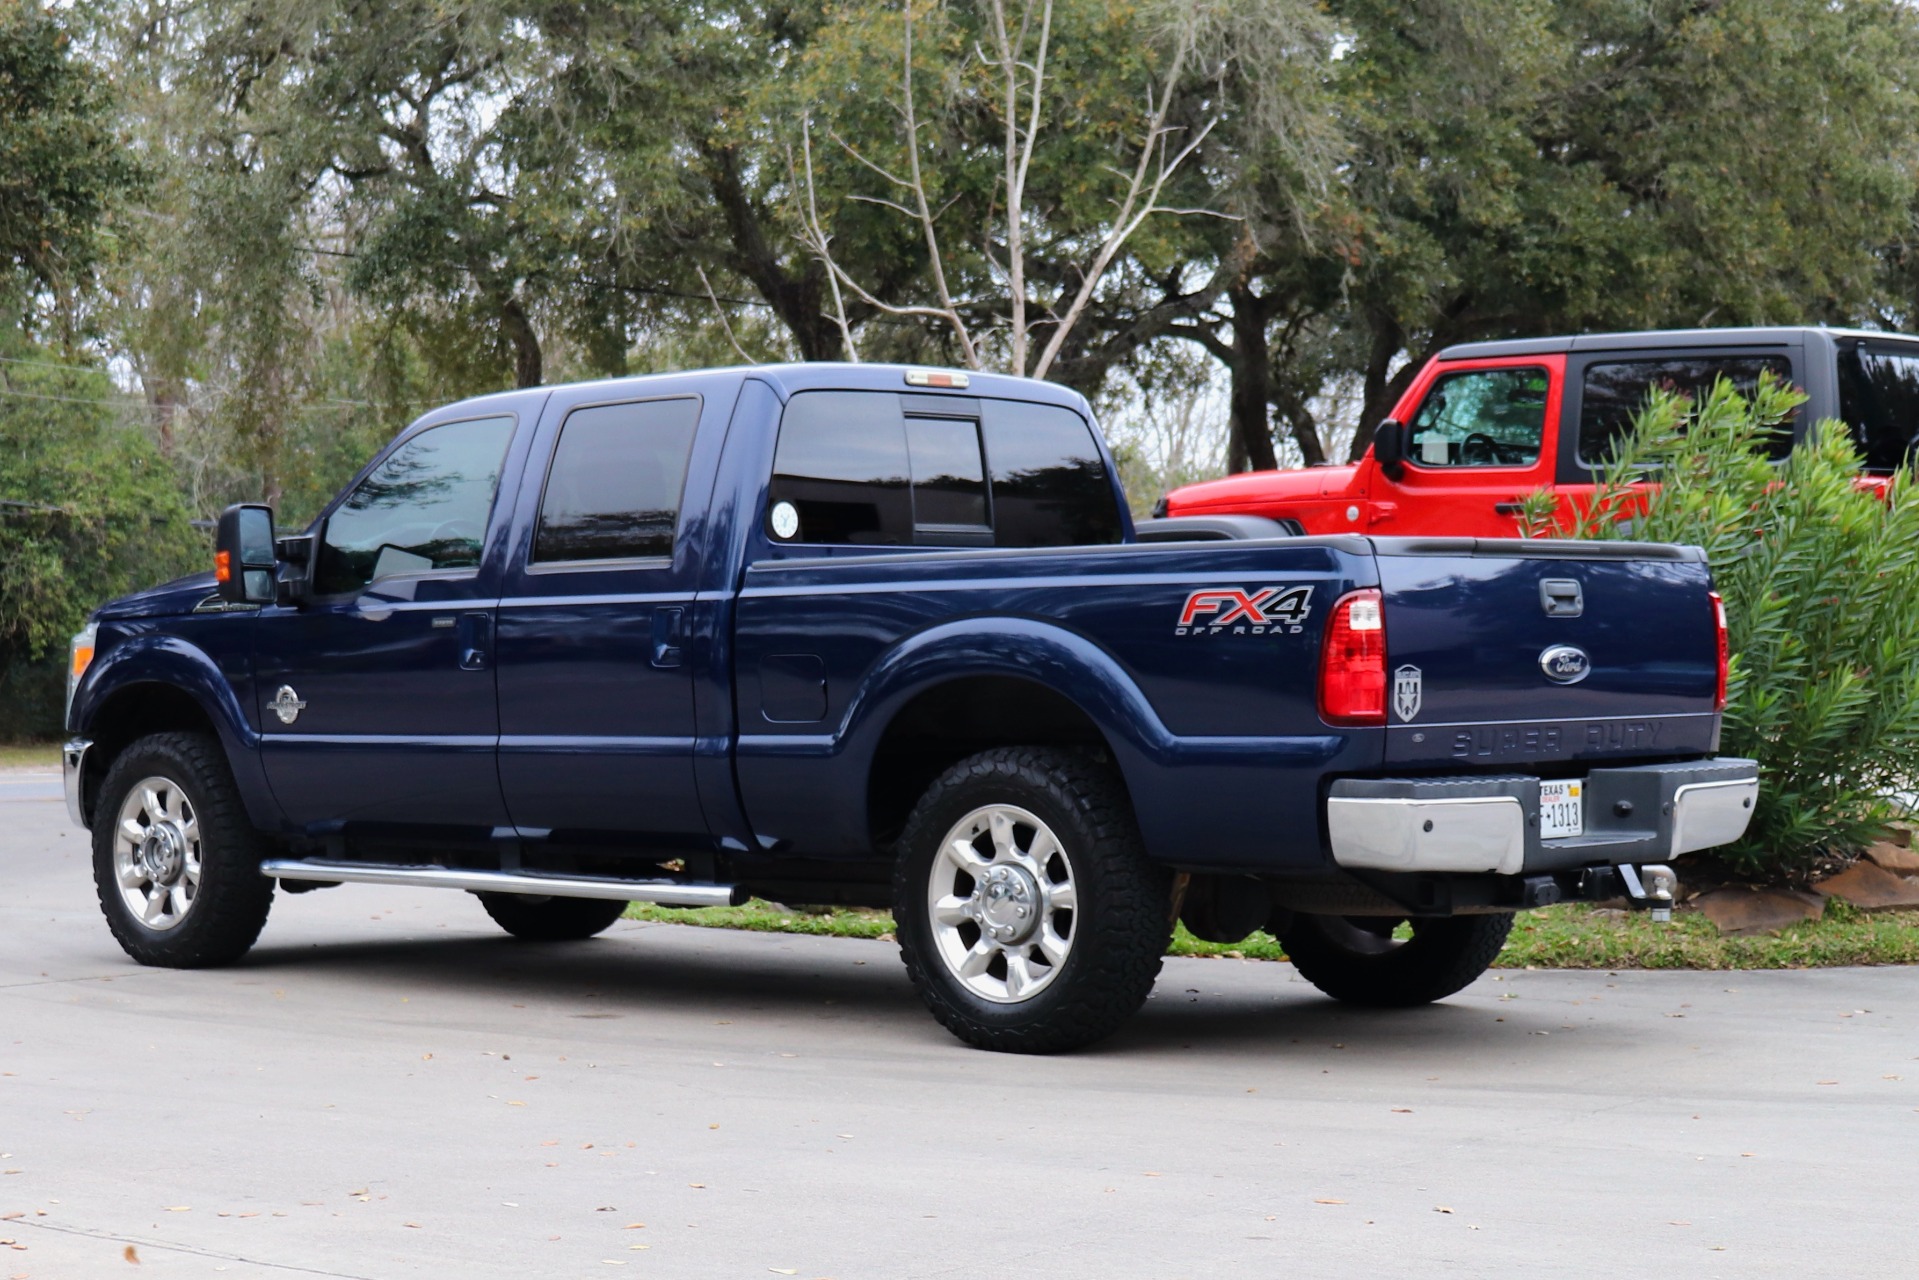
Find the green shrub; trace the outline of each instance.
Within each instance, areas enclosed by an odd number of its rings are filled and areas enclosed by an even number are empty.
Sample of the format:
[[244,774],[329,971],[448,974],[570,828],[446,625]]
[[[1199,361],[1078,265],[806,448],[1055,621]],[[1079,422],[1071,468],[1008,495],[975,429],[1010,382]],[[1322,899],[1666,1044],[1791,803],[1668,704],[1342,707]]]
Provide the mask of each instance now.
[[[1799,879],[1824,856],[1856,850],[1909,810],[1900,797],[1919,775],[1919,488],[1903,473],[1885,501],[1858,485],[1860,458],[1843,423],[1819,422],[1783,463],[1768,462],[1764,450],[1804,397],[1775,383],[1762,383],[1749,401],[1723,380],[1701,403],[1656,394],[1622,442],[1589,509],[1572,518],[1571,536],[1685,543],[1703,546],[1727,609],[1733,658],[1722,752],[1756,758],[1763,770],[1760,801],[1746,839],[1721,854],[1734,871],[1776,881]],[[1649,495],[1633,483],[1655,473],[1659,483]]]

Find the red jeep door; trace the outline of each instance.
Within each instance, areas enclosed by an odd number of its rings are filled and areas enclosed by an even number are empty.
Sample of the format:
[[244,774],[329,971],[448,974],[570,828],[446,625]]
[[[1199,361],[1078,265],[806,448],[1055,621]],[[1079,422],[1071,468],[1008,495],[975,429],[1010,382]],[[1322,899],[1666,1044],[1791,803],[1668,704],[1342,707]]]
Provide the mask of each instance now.
[[1553,485],[1565,356],[1547,355],[1443,362],[1426,370],[1399,406],[1408,436],[1404,471],[1398,482],[1374,472],[1372,532],[1388,535],[1516,536],[1520,503],[1532,490]]

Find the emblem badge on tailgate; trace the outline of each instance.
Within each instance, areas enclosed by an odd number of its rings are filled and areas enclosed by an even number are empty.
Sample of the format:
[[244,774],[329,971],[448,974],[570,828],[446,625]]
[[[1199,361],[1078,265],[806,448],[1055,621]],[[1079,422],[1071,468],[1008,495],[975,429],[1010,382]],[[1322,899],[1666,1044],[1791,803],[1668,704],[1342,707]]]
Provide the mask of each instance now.
[[1591,671],[1591,659],[1582,649],[1569,645],[1553,645],[1544,650],[1539,657],[1541,668],[1548,679],[1556,683],[1569,685],[1583,680]]
[[1412,665],[1402,665],[1394,671],[1393,701],[1394,709],[1402,721],[1412,721],[1421,708],[1423,677],[1421,669]]
[[1262,587],[1249,590],[1235,587],[1216,587],[1190,591],[1179,613],[1175,635],[1260,634],[1294,634],[1303,631],[1302,624],[1311,612],[1312,585]]

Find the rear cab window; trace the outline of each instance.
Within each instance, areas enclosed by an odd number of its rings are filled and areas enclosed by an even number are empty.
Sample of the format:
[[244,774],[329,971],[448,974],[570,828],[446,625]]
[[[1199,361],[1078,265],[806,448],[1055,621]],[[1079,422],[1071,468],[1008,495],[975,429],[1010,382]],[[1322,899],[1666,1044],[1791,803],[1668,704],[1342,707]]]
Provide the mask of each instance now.
[[1117,498],[1090,424],[1069,408],[1026,402],[856,391],[809,391],[794,395],[782,417],[764,523],[766,536],[775,546],[896,547],[1045,547],[1118,543],[1122,530]]

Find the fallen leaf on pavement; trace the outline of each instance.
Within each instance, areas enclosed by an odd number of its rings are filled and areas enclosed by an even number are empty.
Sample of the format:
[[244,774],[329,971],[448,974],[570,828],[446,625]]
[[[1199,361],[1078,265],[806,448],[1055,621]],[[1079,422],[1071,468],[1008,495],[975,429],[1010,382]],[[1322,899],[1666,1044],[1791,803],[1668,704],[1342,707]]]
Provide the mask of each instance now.
[[141,1261],[135,1247],[130,1244],[124,1248],[123,1257],[126,1262],[136,1265],[140,1265]]
[[1314,1203],[1326,1205],[1342,1205],[1348,1203],[1342,1199],[1334,1198],[1314,1198]]
[[1455,1212],[1450,1206],[1435,1206],[1434,1212],[1444,1214],[1452,1214]]

